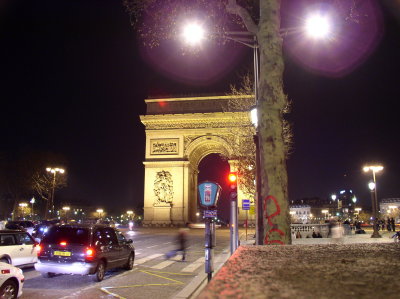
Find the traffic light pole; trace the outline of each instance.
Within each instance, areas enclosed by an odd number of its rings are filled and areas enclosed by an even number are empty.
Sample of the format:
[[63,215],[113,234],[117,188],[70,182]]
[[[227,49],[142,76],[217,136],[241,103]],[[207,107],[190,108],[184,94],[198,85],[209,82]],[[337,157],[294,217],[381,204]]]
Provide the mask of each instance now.
[[238,217],[237,212],[238,208],[237,204],[237,200],[231,200],[230,211],[230,245],[231,255],[235,252],[238,246]]

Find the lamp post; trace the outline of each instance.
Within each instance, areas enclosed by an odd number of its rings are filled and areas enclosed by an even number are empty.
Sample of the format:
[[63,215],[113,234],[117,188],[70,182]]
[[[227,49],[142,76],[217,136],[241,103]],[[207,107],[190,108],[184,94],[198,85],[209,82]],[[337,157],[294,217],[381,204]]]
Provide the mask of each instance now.
[[371,198],[373,209],[373,233],[371,236],[371,238],[381,238],[381,236],[378,231],[377,222],[377,217],[376,198],[376,185],[374,182],[370,182],[368,185],[369,188],[371,192]]
[[376,173],[382,171],[384,167],[381,165],[368,165],[363,167],[363,172],[367,172],[371,171],[372,173],[373,182],[370,182],[368,186],[371,191],[371,196],[373,212],[374,222],[374,231],[371,237],[376,238],[377,238],[381,237],[377,229],[377,217],[379,209],[378,206],[377,188],[376,177]]
[[129,210],[126,212],[130,220],[132,220],[133,211],[131,210]]
[[[259,100],[258,90],[259,84],[259,45],[257,37],[257,33],[253,33],[248,31],[240,31],[236,32],[228,31],[218,35],[223,38],[237,42],[253,49],[254,84],[255,107],[257,108]],[[264,245],[264,239],[263,202],[261,191],[261,167],[264,167],[261,163],[260,146],[260,134],[256,126],[256,134],[254,135],[254,139],[256,150],[256,200],[257,204],[256,241],[256,245]],[[331,28],[329,20],[327,16],[319,15],[312,15],[307,18],[304,29],[308,34],[314,38],[323,38],[327,36],[331,33]],[[183,31],[183,37],[188,44],[193,45],[198,44],[205,36],[205,30],[197,23],[187,24]],[[264,176],[263,184],[266,190],[267,195],[269,191],[268,176]],[[260,114],[259,110],[255,109],[252,114]]]
[[31,218],[33,221],[34,210],[33,206],[35,202],[35,198],[33,196],[31,200],[30,199],[31,207]]
[[60,168],[54,168],[48,167],[47,169],[46,167],[46,171],[52,173],[53,175],[52,188],[51,199],[48,200],[46,209],[45,218],[48,218],[48,213],[50,213],[50,216],[53,216],[54,212],[54,197],[56,181],[56,177],[57,173],[63,174],[65,171],[64,169]]
[[320,211],[325,214],[325,219],[327,219],[327,216],[329,212],[329,210],[325,209]]
[[378,212],[378,203],[377,190],[376,173],[377,173],[383,170],[383,166],[379,165],[372,165],[368,166],[364,166],[363,169],[364,172],[368,172],[371,171],[372,173],[373,182],[375,185],[374,189],[375,197],[375,208]]
[[65,206],[62,208],[65,214],[65,219],[67,223],[68,220],[68,216],[67,218],[68,214],[68,211],[70,211],[70,207],[69,206]]
[[25,208],[29,205],[26,203],[19,203],[20,208],[21,206],[22,214],[22,220],[24,220],[24,216]]
[[100,219],[102,218],[102,213],[105,211],[102,209],[97,209],[96,212],[97,212]]

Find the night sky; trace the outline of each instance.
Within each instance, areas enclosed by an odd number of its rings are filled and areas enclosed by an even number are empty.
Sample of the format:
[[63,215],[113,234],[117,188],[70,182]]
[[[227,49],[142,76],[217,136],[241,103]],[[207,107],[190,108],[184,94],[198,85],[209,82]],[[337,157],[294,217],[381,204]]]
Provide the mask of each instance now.
[[[44,150],[63,154],[68,160],[68,187],[58,192],[56,196],[60,200],[81,200],[110,209],[124,209],[143,203],[144,169],[143,165],[145,140],[144,128],[138,116],[145,113],[144,99],[150,97],[201,94],[223,94],[229,90],[229,84],[239,82],[238,76],[247,70],[252,71],[252,51],[232,43],[225,46],[209,45],[192,56],[170,41],[155,49],[144,48],[130,24],[129,17],[120,1],[83,0],[31,1],[14,0],[0,2],[1,111],[0,115],[1,131],[0,151]],[[400,98],[399,78],[400,62],[400,22],[383,7],[382,36],[377,45],[358,67],[342,76],[334,77],[313,72],[289,55],[285,57],[286,65],[284,80],[286,93],[293,104],[289,117],[294,129],[294,150],[288,162],[289,188],[289,199],[318,196],[324,198],[344,188],[352,189],[363,205],[368,206],[371,199],[366,185],[371,177],[362,172],[363,163],[370,161],[380,161],[386,168],[378,177],[378,194],[379,198],[400,197],[400,174],[398,102]]]

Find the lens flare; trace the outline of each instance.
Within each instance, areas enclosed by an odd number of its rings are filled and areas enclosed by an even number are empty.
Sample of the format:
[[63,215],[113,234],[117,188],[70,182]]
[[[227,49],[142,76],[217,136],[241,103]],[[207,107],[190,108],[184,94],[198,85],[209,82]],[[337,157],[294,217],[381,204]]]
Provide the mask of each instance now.
[[307,33],[310,37],[317,38],[323,38],[328,37],[331,31],[331,27],[329,19],[327,17],[319,15],[311,15],[306,21],[305,28]]
[[199,44],[204,38],[205,33],[204,30],[199,24],[195,23],[191,23],[186,25],[183,30],[183,37],[186,43],[193,45]]

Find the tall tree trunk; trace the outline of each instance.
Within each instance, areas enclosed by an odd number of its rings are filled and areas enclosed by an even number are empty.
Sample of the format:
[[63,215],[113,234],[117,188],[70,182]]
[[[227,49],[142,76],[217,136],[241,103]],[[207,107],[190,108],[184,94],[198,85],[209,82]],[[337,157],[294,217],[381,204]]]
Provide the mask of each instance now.
[[284,140],[283,137],[283,127],[282,110],[287,106],[287,99],[283,91],[283,78],[284,64],[282,50],[282,39],[280,35],[280,0],[260,0],[260,18],[257,36],[259,44],[260,56],[260,74],[258,108],[259,120],[259,133],[260,143],[262,194],[264,213],[264,244],[291,244],[290,219],[288,201],[288,186]]

